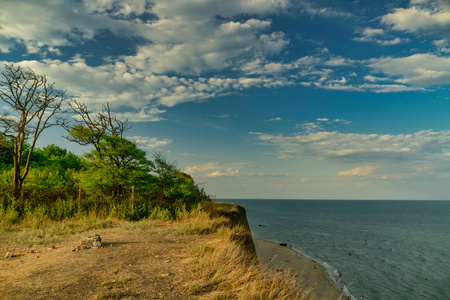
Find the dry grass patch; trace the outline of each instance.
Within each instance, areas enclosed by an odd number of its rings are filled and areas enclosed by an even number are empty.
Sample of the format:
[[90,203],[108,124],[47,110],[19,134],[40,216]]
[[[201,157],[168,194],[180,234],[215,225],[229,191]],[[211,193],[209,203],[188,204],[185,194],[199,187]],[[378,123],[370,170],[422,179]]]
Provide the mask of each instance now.
[[308,291],[302,291],[295,281],[295,277],[289,274],[276,272],[269,270],[262,270],[258,264],[252,253],[249,253],[237,242],[232,241],[232,236],[241,229],[229,229],[227,234],[223,229],[222,237],[218,237],[208,244],[203,244],[199,246],[192,251],[192,259],[191,263],[198,279],[190,284],[188,288],[188,293],[200,296],[207,299],[268,299],[310,299]]

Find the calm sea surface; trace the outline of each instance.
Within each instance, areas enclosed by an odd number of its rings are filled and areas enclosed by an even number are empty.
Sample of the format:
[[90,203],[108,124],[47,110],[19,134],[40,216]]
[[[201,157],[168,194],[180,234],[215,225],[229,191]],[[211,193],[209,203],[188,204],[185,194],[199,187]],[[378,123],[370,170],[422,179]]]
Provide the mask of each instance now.
[[331,277],[336,279],[338,272],[342,272],[342,282],[337,283],[350,292],[354,299],[368,299],[415,300],[434,299],[439,300],[450,299],[450,201],[401,201],[337,200],[238,200],[222,200],[245,205],[249,223],[254,236],[277,242],[289,243],[296,250],[315,259],[326,267]]

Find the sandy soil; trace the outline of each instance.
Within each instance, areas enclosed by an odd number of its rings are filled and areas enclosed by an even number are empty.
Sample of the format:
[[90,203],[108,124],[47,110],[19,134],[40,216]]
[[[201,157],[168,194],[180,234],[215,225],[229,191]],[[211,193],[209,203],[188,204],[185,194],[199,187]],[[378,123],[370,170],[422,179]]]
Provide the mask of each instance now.
[[291,248],[284,246],[280,246],[280,244],[256,238],[253,238],[256,250],[260,264],[285,272],[289,271],[297,275],[297,282],[301,285],[304,290],[311,290],[311,294],[315,294],[318,299],[327,299],[331,300],[342,299],[348,299],[330,280],[326,272],[325,268],[313,260],[300,254]]
[[[80,245],[80,238],[88,236],[90,232],[75,236],[62,244],[55,244],[56,249],[49,249],[48,246],[11,244],[0,243],[0,299],[185,299],[197,299],[198,297],[186,294],[185,282],[190,281],[193,275],[192,268],[186,261],[194,247],[208,240],[211,236],[158,234],[148,234],[115,228],[94,231],[102,236],[103,248],[83,250],[72,252],[73,247]],[[14,256],[10,259],[5,259],[4,255],[9,250]]]
[[[115,228],[94,230],[101,236],[103,247],[99,249],[90,249],[73,252],[73,248],[81,244],[80,240],[94,232],[87,232],[71,236],[53,248],[49,248],[52,244],[38,245],[25,245],[11,242],[8,238],[2,238],[0,245],[0,299],[133,299],[199,299],[202,295],[189,295],[187,285],[196,281],[191,262],[192,250],[203,243],[207,243],[215,237],[211,235],[191,235],[171,234],[172,230],[163,224],[159,229],[147,231],[142,229],[134,230],[123,228]],[[271,268],[282,268],[285,273],[290,267],[298,274],[297,279],[305,290],[311,289],[318,299],[346,299],[329,280],[322,266],[306,257],[302,256],[289,247],[283,247],[278,244],[258,239],[254,239],[258,257],[262,266],[268,263]],[[10,259],[4,258],[5,252],[10,252],[14,256]]]

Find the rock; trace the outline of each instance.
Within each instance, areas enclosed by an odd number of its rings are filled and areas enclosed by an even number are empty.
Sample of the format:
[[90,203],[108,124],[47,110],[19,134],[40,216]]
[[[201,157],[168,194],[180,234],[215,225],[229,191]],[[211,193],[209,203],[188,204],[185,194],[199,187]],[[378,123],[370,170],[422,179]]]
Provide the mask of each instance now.
[[81,250],[85,250],[93,248],[101,248],[102,246],[101,242],[102,240],[99,234],[94,233],[90,235],[88,236],[90,237],[85,238],[80,241],[80,246],[76,246],[72,251],[73,252]]
[[11,259],[12,258],[12,254],[9,252],[7,252],[4,258],[7,259]]

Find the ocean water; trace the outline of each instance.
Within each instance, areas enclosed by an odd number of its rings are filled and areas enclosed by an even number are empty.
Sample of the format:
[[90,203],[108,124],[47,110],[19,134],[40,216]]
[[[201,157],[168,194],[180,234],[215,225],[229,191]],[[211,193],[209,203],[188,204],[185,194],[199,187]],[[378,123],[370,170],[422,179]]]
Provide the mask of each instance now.
[[343,280],[337,283],[351,294],[353,299],[376,300],[426,300],[430,299],[443,300],[450,299],[450,201],[385,201],[363,200],[233,200],[224,201],[244,205],[253,235],[268,240],[290,244],[294,249],[316,260],[327,268],[330,276],[334,280],[341,271]]

